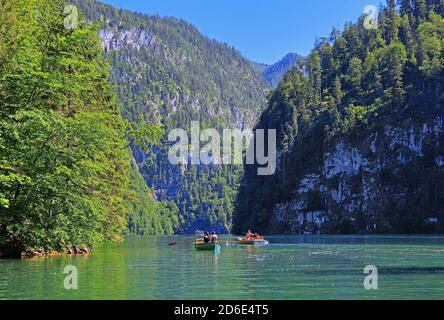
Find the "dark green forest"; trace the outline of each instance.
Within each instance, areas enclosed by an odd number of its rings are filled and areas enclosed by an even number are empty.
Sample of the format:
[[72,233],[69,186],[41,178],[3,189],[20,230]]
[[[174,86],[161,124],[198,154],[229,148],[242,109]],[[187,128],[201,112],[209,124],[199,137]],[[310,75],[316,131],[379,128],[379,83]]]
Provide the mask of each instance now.
[[[272,128],[278,131],[279,161],[279,173],[272,177],[258,177],[255,168],[247,167],[236,202],[234,232],[239,233],[249,227],[265,232],[288,233],[412,233],[442,232],[444,228],[443,189],[444,175],[440,161],[444,150],[441,120],[444,113],[444,19],[444,2],[440,0],[405,0],[401,1],[389,0],[386,6],[380,8],[378,29],[367,30],[364,26],[364,16],[355,23],[348,23],[342,32],[333,29],[329,37],[319,39],[305,62],[288,73],[270,97],[267,110],[261,115],[257,128]],[[349,169],[340,169],[350,160]],[[404,131],[413,138],[403,138]],[[421,146],[416,148],[416,140],[421,141]],[[388,137],[389,133],[398,138]]]

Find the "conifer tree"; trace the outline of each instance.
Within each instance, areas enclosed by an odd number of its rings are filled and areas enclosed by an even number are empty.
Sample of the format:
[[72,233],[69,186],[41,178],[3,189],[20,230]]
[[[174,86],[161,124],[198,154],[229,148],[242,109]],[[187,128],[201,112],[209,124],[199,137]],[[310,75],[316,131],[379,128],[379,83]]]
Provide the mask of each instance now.
[[341,86],[341,82],[339,76],[337,75],[334,82],[334,88],[333,93],[334,101],[338,106],[341,102],[343,97],[343,94]]
[[427,5],[426,0],[414,0],[414,14],[417,20],[419,21],[424,20],[427,16]]
[[405,15],[410,16],[412,13],[412,5],[411,0],[399,0],[400,13],[401,15]]

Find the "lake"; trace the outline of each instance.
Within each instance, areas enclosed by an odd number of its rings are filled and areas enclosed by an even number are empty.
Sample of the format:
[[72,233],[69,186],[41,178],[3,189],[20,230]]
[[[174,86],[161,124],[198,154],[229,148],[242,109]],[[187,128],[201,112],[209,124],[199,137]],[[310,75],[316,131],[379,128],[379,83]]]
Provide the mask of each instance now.
[[[245,247],[234,245],[223,245],[220,254],[209,252],[196,252],[189,243],[169,247],[169,241],[193,239],[188,237],[162,237],[128,238],[124,243],[109,243],[97,248],[91,256],[70,256],[25,260],[0,260],[0,299],[244,299],[444,299],[444,237],[434,236],[372,236],[368,237],[352,236],[274,236],[268,238],[272,244],[262,247]],[[364,269],[368,264],[378,267],[378,290],[365,290],[364,285]],[[64,288],[64,268],[68,265],[74,265],[78,271],[78,290],[68,290]]]

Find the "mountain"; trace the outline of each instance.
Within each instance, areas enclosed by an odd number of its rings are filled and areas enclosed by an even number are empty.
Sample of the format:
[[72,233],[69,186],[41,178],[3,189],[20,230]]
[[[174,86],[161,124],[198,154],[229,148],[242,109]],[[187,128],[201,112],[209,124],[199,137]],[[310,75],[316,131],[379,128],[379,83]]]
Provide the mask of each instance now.
[[334,234],[419,233],[442,233],[444,229],[444,100],[444,5],[442,1],[405,1],[398,12],[394,1],[388,1],[388,5],[380,12],[378,29],[365,29],[365,17],[361,17],[358,22],[347,24],[343,32],[333,31],[330,37],[319,41],[305,62],[303,70],[292,69],[272,94],[267,108],[260,117],[257,128],[277,130],[278,144],[277,157],[278,167],[275,176],[257,176],[255,167],[246,167],[236,202],[233,232],[240,233],[249,228],[264,233]]
[[260,74],[268,85],[275,88],[283,78],[286,73],[292,68],[303,62],[303,57],[297,54],[293,53],[289,53],[283,58],[278,62],[272,65],[263,64],[251,61],[250,62],[254,70]]
[[[111,80],[124,109],[122,114],[127,120],[136,121],[141,117],[146,121],[162,124],[166,132],[176,128],[189,129],[191,121],[200,121],[201,128],[215,128],[219,130],[226,128],[253,128],[261,111],[265,109],[268,87],[247,61],[233,48],[204,36],[191,24],[175,18],[162,18],[115,8],[92,0],[72,0],[73,4],[79,8],[87,20],[101,22],[100,32],[106,56],[112,67]],[[225,232],[230,228],[234,200],[242,167],[226,166],[185,165],[180,166],[169,164],[167,153],[170,145],[165,138],[161,147],[151,147],[148,152],[137,149],[133,150],[138,167],[156,200],[161,203],[168,216],[176,216],[178,220],[173,227],[175,232],[192,232],[199,227]],[[131,221],[132,229],[144,233],[144,225],[137,225],[137,221],[143,221],[143,208],[138,208],[138,216]]]
[[250,64],[255,71],[262,75],[262,74],[271,66],[263,63],[256,62],[249,60]]

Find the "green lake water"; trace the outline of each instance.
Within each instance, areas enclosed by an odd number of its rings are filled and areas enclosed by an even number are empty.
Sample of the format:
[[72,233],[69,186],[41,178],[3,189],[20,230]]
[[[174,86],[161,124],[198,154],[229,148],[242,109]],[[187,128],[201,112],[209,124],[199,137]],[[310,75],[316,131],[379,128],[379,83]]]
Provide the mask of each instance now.
[[[444,237],[422,236],[409,237],[395,236],[358,237],[352,236],[301,237],[269,237],[271,245],[262,247],[245,247],[233,245],[223,245],[220,255],[210,252],[196,252],[190,244],[168,246],[169,241],[191,239],[186,237],[162,237],[130,238],[122,243],[106,244],[96,249],[91,256],[61,257],[25,260],[0,260],[0,299],[200,299],[396,299],[444,299]],[[368,265],[377,266],[379,274],[379,290],[365,290],[364,285],[364,268]],[[64,269],[68,264],[78,268],[78,290],[68,290],[64,288]]]

